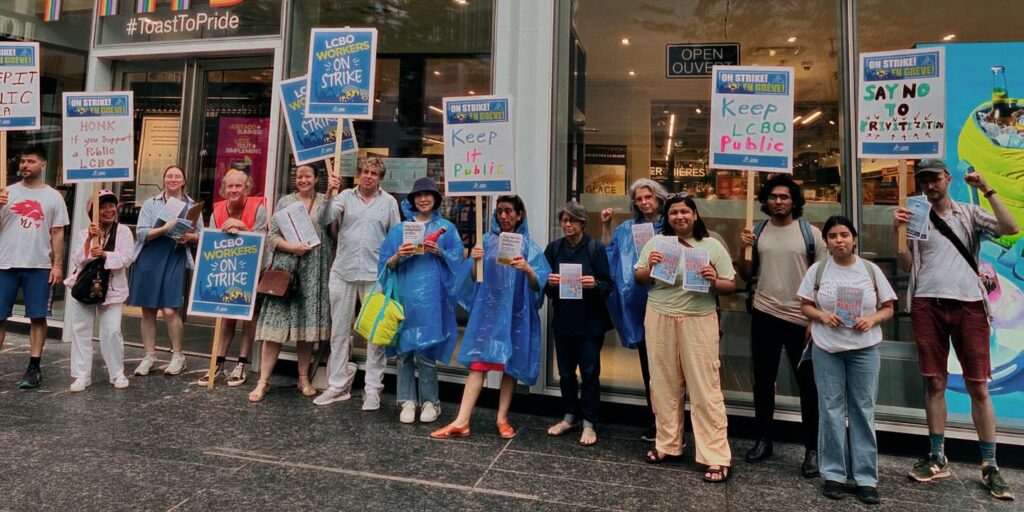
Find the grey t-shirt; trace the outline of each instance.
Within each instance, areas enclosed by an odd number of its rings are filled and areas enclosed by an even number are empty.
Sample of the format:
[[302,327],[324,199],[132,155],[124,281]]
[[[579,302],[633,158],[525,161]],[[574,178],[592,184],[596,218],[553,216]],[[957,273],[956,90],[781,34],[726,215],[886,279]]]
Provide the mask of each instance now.
[[0,212],[0,269],[22,268],[47,269],[52,267],[51,228],[66,226],[69,222],[68,212],[63,198],[60,193],[48,186],[35,189],[26,188],[21,182],[8,187],[8,203]]
[[[757,242],[759,257],[759,271],[756,291],[752,306],[759,311],[794,324],[807,325],[809,320],[801,313],[800,299],[796,293],[808,268],[806,245],[798,221],[794,221],[783,227],[774,226],[770,221],[766,224]],[[811,225],[812,236],[815,244],[815,261],[821,261],[828,255],[820,229]]]

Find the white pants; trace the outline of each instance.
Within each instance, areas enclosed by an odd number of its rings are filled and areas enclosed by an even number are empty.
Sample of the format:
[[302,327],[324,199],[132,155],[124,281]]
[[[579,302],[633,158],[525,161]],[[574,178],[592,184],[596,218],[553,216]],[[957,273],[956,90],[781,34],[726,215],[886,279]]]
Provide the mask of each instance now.
[[99,316],[99,327],[100,349],[111,380],[124,375],[123,363],[124,357],[123,337],[121,331],[122,303],[105,306],[83,304],[76,300],[68,292],[66,304],[66,314],[71,326],[71,378],[91,380],[93,353],[93,343],[92,338],[96,316]]
[[[331,352],[328,362],[328,383],[331,387],[344,390],[350,390],[355,373],[349,366],[352,343],[352,335],[356,304],[374,285],[374,281],[344,281],[332,273],[329,283],[329,291],[331,306]],[[368,342],[364,392],[368,395],[379,395],[383,389],[383,376],[386,363],[385,348]]]

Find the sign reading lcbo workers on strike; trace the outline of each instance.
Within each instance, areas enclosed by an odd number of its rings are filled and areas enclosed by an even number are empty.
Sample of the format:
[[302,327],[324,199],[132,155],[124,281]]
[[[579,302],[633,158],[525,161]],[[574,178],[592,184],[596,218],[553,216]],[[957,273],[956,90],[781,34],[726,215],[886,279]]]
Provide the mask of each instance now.
[[262,263],[264,235],[260,233],[245,232],[233,235],[215,229],[206,229],[201,232],[193,272],[188,314],[200,316],[251,320],[255,312],[257,282]]
[[[280,97],[285,113],[285,119],[291,146],[296,165],[300,165],[325,160],[335,156],[336,138],[339,122],[338,118],[310,117],[305,115],[307,77],[304,76],[280,82]],[[345,118],[343,122],[341,154],[350,153],[358,150],[351,119]]]
[[0,44],[0,131],[15,130],[34,130],[40,128],[39,47],[38,43],[21,43],[5,42]]
[[713,71],[711,113],[710,168],[792,173],[793,135],[792,130],[794,73],[791,67],[758,67],[716,66]]
[[514,126],[511,116],[511,98],[494,96],[447,97],[443,99],[444,120],[444,151],[446,194],[452,196],[498,195],[514,193]]
[[306,113],[309,116],[332,117],[345,117],[355,119],[373,119],[376,51],[377,47],[377,31],[373,28],[361,29],[312,29],[310,37]]
[[721,65],[740,65],[740,43],[717,43],[715,44],[670,44],[666,46],[666,78],[704,78],[712,76],[713,67]]
[[944,73],[945,49],[940,46],[924,49],[866,53],[860,54],[860,73],[858,109],[858,158],[876,157],[904,159],[917,158],[943,158],[945,154],[944,142],[946,125]]
[[134,181],[133,104],[133,93],[129,91],[116,92],[63,93],[63,142],[64,182],[71,183],[117,181]]

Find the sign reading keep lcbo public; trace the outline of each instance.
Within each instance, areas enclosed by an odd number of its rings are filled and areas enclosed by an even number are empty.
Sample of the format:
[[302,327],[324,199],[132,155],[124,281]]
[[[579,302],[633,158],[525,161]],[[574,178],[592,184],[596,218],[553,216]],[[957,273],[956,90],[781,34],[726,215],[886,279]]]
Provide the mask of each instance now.
[[514,125],[511,116],[511,98],[494,96],[469,96],[443,98],[444,122],[444,155],[446,194],[452,196],[499,195],[514,193],[515,158],[514,143]]
[[360,29],[312,29],[310,37],[306,113],[307,116],[331,117],[342,117],[371,120],[373,116],[377,31],[373,28]]
[[215,229],[206,229],[201,232],[193,272],[188,314],[200,316],[251,320],[255,312],[257,280],[262,264],[264,235],[260,233],[245,232],[233,235]]
[[25,43],[3,42],[0,46],[0,131],[19,130],[34,130],[40,128],[39,47],[38,43]]
[[64,183],[74,183],[116,181],[134,181],[133,95],[131,91],[107,92],[63,93],[63,141]]
[[860,78],[858,96],[858,158],[945,158],[945,128],[946,124],[945,99],[945,47],[932,47],[924,49],[865,53],[860,54]]
[[[305,115],[307,77],[303,76],[280,82],[280,97],[285,113],[285,119],[288,130],[289,139],[296,165],[300,165],[325,160],[334,156],[338,123],[338,118],[310,117]],[[345,118],[343,124],[341,154],[358,151],[351,119]]]
[[711,113],[710,168],[792,173],[793,138],[792,128],[794,75],[792,67],[716,66],[713,71]]

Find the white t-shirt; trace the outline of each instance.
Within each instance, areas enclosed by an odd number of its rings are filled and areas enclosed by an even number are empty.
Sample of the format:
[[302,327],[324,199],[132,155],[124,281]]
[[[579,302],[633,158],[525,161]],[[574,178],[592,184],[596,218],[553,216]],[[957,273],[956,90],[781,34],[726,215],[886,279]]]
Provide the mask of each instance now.
[[[845,268],[837,264],[831,258],[827,258],[811,266],[804,276],[797,293],[799,297],[816,302],[818,308],[824,311],[836,312],[836,291],[839,286],[855,288],[862,290],[862,298],[861,317],[871,314],[878,309],[878,304],[897,299],[896,294],[883,273],[875,264],[857,257],[853,265]],[[869,348],[881,342],[883,336],[881,326],[877,325],[865,332],[842,326],[833,329],[818,321],[814,321],[811,325],[813,342],[823,350],[832,353]],[[814,290],[817,267],[822,264],[826,265],[816,295]],[[877,292],[877,297],[869,274],[869,270],[875,273]]]
[[[971,302],[983,300],[982,292],[978,284],[978,276],[949,239],[929,222],[930,226],[929,239],[918,243],[921,253],[921,259],[924,263],[919,271],[914,296],[950,299]],[[964,225],[951,213],[942,218],[961,241],[968,240]]]
[[66,226],[69,222],[68,212],[63,198],[60,193],[48,186],[36,189],[25,188],[20,182],[8,187],[8,202],[0,212],[0,269],[24,268],[39,269],[49,269],[52,265],[52,256],[50,228]]

